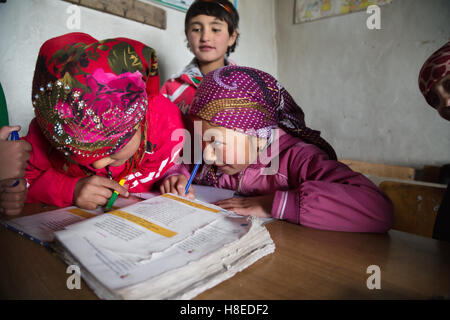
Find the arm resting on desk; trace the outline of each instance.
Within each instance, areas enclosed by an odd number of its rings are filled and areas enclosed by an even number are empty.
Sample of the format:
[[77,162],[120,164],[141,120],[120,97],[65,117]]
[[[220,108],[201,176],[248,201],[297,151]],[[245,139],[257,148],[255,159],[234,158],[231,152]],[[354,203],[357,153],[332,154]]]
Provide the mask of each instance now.
[[376,186],[361,174],[354,172],[345,165],[333,160],[329,160],[326,154],[312,145],[306,148],[315,148],[314,154],[306,159],[301,156],[301,152],[297,151],[289,166],[288,175],[290,191],[276,191],[271,215],[276,218],[287,220],[291,222],[318,229],[355,232],[378,232],[382,233],[388,231],[392,225],[393,206],[389,198]]

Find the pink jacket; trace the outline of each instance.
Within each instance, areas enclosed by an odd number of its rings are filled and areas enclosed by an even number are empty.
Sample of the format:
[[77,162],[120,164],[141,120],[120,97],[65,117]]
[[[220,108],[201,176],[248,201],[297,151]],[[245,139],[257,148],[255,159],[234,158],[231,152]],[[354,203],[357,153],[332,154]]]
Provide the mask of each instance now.
[[[52,148],[42,133],[35,119],[29,125],[29,132],[23,139],[29,142],[32,146],[31,157],[27,166],[25,178],[27,182],[28,190],[26,203],[41,202],[62,207],[73,205],[73,193],[75,186],[79,179],[87,176],[86,172],[78,164],[69,164],[59,152]],[[150,190],[155,182],[174,164],[182,147],[182,143],[172,140],[171,135],[174,130],[183,128],[180,111],[174,104],[160,94],[149,99],[147,118],[149,124],[147,134],[150,139],[147,144],[147,149],[138,171],[131,174],[126,177],[130,192],[145,192]],[[113,177],[117,177],[125,168],[125,164],[118,167],[110,167]],[[107,176],[106,169],[99,170],[89,167],[91,171],[100,176]]]
[[[179,107],[183,114],[187,114],[192,103],[196,91],[203,77],[195,58],[182,70],[182,71],[174,75],[164,83],[160,90],[163,95],[169,99]],[[230,60],[226,59],[225,61],[225,65],[236,64]]]
[[[280,129],[279,148],[279,168],[275,175],[261,175],[261,169],[270,166],[259,163],[253,164],[248,167],[242,172],[232,176],[224,174],[219,177],[213,187],[237,190],[241,195],[252,196],[275,193],[271,214],[273,218],[281,219],[313,228],[328,230],[356,232],[386,232],[391,228],[392,224],[393,205],[388,197],[376,186],[360,173],[354,172],[343,163],[329,159],[325,152],[316,147],[290,135]],[[189,178],[191,166],[181,164],[173,167],[169,170],[164,178],[177,174],[183,174]],[[199,169],[197,175],[201,176],[203,172]],[[268,159],[273,159],[276,155],[272,155]]]

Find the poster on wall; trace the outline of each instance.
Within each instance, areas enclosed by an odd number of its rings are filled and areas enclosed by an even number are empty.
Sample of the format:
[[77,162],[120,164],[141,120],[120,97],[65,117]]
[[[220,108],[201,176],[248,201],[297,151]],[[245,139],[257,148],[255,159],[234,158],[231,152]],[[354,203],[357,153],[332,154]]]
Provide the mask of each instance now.
[[294,23],[302,23],[328,17],[346,14],[367,9],[368,6],[373,5],[377,5],[379,6],[391,3],[392,0],[296,0],[295,5],[295,14]]
[[[151,0],[157,3],[183,11],[187,11],[190,6],[195,0]],[[234,5],[236,9],[238,0],[233,0],[235,1],[231,1]]]

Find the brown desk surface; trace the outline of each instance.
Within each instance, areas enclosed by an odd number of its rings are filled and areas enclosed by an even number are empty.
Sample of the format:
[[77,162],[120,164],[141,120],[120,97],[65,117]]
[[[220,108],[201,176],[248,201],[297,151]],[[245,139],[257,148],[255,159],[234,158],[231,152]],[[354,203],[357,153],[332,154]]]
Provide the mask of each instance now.
[[[233,277],[201,294],[196,299],[426,299],[450,297],[450,243],[444,242],[393,230],[386,234],[369,234],[336,232],[316,230],[280,221],[268,223],[267,227],[276,245],[275,253],[265,257]],[[64,262],[41,246],[5,228],[0,227],[0,298],[7,299],[97,299],[84,281],[80,290],[69,290],[66,286],[68,275]],[[369,265],[378,265],[381,270],[381,289],[369,290],[365,284],[370,274],[366,273]],[[27,206],[27,213],[42,211],[39,206]]]

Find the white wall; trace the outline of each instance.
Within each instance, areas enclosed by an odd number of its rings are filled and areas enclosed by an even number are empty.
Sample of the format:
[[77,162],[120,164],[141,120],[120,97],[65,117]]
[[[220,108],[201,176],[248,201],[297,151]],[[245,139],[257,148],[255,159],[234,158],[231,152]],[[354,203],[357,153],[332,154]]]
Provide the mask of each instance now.
[[[164,7],[167,14],[167,29],[163,30],[122,18],[81,7],[81,30],[68,30],[66,23],[70,14],[65,11],[72,4],[59,0],[9,0],[5,3],[0,3],[0,81],[5,91],[8,107],[10,123],[22,125],[21,135],[27,134],[29,121],[34,117],[31,105],[31,87],[34,69],[39,49],[43,42],[48,39],[66,33],[76,31],[88,33],[97,39],[104,39],[112,37],[129,37],[140,41],[154,48],[157,52],[159,58],[160,76],[162,82],[185,66],[193,57],[186,47],[184,31],[184,12]],[[241,35],[240,44],[230,58],[240,64],[252,66],[276,75],[277,71],[275,28],[275,5],[273,0],[239,0],[238,7],[241,19],[240,27]],[[253,10],[257,1],[259,10]]]
[[427,105],[418,88],[417,80],[420,67],[430,54],[450,39],[450,0],[393,0],[392,4],[381,7],[381,30],[367,30],[366,21],[369,16],[365,11],[301,24],[293,24],[294,0],[278,0],[276,8],[277,25],[278,73],[280,82],[284,84],[305,112],[307,124],[314,129],[320,130],[325,138],[334,146],[339,157],[392,164],[408,165],[420,168],[425,164],[440,165],[450,162],[450,123],[439,116],[436,111]]
[[[439,117],[433,109],[427,106],[418,89],[417,76],[421,65],[430,54],[450,38],[450,0],[393,0],[393,4],[381,7],[381,30],[368,30],[365,25],[368,14],[362,12],[300,24],[293,24],[294,0],[239,0],[241,39],[236,51],[230,57],[239,64],[256,67],[272,74],[287,88],[305,112],[307,124],[315,129],[321,130],[324,136],[335,148],[340,157],[420,167],[424,164],[441,165],[450,161],[450,123]],[[72,31],[66,28],[68,3],[60,0],[10,0],[0,4],[0,80],[5,90],[11,123],[23,125],[22,134],[26,134],[29,121],[33,116],[30,100],[32,78],[39,47],[46,39]],[[167,29],[163,30],[85,8],[81,8],[81,32],[89,33],[98,39],[121,36],[137,39],[155,48],[159,56],[161,80],[165,80],[191,60],[192,56],[186,47],[184,32],[184,13],[164,7],[167,13]]]

